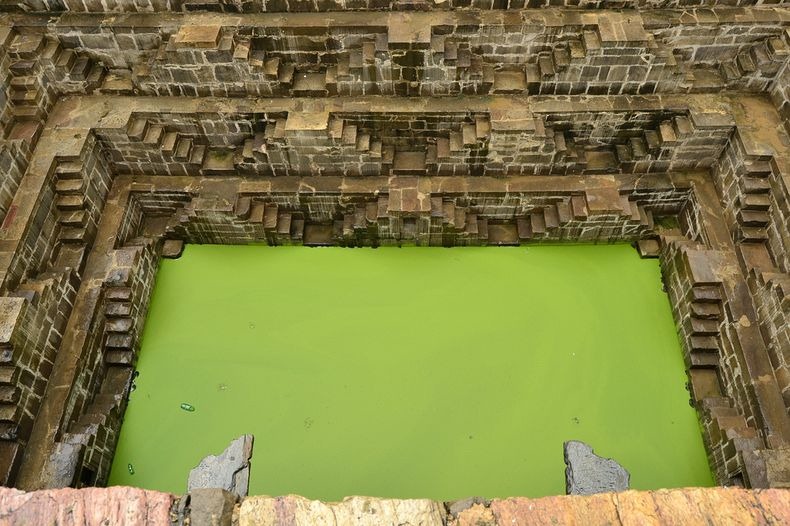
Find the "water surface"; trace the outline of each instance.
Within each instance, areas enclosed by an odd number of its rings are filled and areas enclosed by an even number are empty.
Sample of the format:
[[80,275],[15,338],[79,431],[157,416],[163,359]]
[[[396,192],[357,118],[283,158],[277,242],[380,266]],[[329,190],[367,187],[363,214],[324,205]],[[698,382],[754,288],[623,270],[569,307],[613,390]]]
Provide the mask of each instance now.
[[[395,497],[538,496],[564,493],[563,440],[576,439],[591,443],[598,454],[615,458],[630,471],[634,489],[712,485],[695,411],[689,405],[682,356],[656,260],[641,260],[630,246],[538,246],[506,248],[393,248],[369,249],[189,245],[181,259],[162,261],[144,332],[136,391],[132,392],[110,479],[112,485],[128,485],[184,493],[188,472],[208,453],[218,454],[234,438],[246,432],[256,435],[250,494],[299,494],[333,501],[352,494]],[[181,403],[193,405],[194,413],[181,409]]]

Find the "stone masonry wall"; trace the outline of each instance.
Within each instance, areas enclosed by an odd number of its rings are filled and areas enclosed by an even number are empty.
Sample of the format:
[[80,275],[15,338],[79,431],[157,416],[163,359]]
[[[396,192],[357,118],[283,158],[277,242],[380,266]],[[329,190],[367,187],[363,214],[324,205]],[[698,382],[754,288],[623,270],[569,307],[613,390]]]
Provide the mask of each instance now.
[[[684,351],[692,402],[699,414],[710,463],[720,484],[765,487],[790,485],[790,272],[788,222],[790,218],[790,135],[787,88],[790,63],[790,12],[786,2],[651,0],[505,0],[320,0],[12,0],[0,8],[0,478],[23,489],[105,484],[135,368],[139,341],[160,257],[177,257],[183,243],[251,243],[356,246],[417,244],[421,246],[508,245],[541,242],[633,242],[643,257],[658,257]],[[423,515],[444,524],[505,524],[524,503],[477,505],[465,519],[431,502]],[[301,517],[303,500],[264,500],[250,512],[261,518],[272,505]],[[331,506],[310,504],[314,513],[345,513],[361,500]]]

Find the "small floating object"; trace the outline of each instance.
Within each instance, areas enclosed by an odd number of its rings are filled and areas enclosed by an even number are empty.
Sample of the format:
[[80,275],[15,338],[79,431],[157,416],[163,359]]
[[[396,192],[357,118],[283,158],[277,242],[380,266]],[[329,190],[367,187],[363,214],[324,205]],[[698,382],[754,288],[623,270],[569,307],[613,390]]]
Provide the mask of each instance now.
[[195,411],[195,407],[188,403],[181,403],[180,406],[181,409],[188,412],[193,412]]
[[133,465],[130,463],[127,464],[127,469],[130,475],[134,475],[135,473],[135,471]]
[[130,388],[130,392],[131,392],[135,391],[137,387],[135,383],[132,383]]

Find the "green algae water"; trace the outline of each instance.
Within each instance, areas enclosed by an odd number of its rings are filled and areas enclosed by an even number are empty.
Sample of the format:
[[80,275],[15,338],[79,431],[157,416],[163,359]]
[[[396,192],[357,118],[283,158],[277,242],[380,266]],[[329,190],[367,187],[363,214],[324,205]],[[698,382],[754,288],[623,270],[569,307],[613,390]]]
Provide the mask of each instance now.
[[241,433],[255,434],[250,493],[276,495],[294,493],[332,501],[353,494],[402,498],[425,497],[446,500],[470,496],[540,496],[564,493],[563,440],[576,439],[590,443],[598,454],[616,459],[630,472],[633,489],[712,485],[695,411],[690,407],[682,358],[657,260],[641,260],[630,246],[539,246],[504,248],[391,248],[369,249],[189,245],[181,259],[162,261],[143,336],[136,390],[131,394],[110,478],[110,485],[129,485],[183,494],[189,472],[206,454],[218,454]]

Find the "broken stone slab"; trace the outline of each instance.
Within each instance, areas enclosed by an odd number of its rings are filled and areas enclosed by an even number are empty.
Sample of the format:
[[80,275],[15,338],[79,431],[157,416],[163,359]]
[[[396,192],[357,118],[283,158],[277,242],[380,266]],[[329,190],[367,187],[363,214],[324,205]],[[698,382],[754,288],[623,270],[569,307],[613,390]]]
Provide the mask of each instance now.
[[630,473],[618,463],[612,459],[604,458],[595,454],[592,447],[582,441],[568,441],[563,444],[566,467],[566,495],[590,495],[599,493],[616,492],[624,491],[629,489]]
[[240,497],[245,497],[248,493],[249,483],[250,459],[252,455],[253,435],[247,434],[235,439],[219,456],[209,455],[202,460],[197,467],[190,471],[188,482],[188,489],[190,493],[194,490],[204,488],[218,488],[223,489]]
[[184,247],[184,244],[182,240],[172,239],[168,239],[163,242],[162,256],[163,258],[176,259],[182,255]]
[[482,497],[475,496],[465,498],[453,501],[449,501],[445,503],[445,507],[449,515],[453,517],[457,517],[464,511],[475,505],[481,505],[486,506],[490,505],[490,501]]
[[189,495],[189,522],[190,526],[231,526],[233,511],[236,501],[235,496],[229,492],[222,489],[209,489],[208,488],[192,490]]

